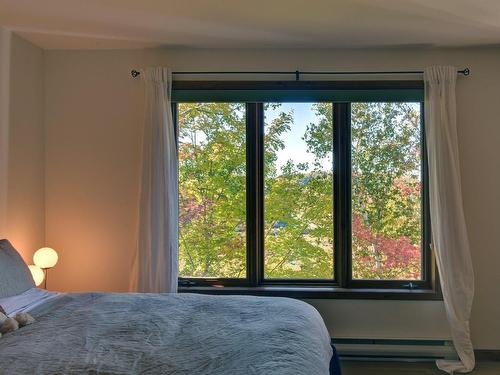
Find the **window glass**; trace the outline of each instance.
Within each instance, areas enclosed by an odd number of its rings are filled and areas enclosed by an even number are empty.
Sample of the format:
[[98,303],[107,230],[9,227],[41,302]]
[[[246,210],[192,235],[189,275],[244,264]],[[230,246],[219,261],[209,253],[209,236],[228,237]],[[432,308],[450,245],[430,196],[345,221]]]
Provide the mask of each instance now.
[[267,103],[265,109],[264,199],[264,268],[265,278],[292,279],[333,279],[333,151],[332,103]]
[[420,103],[352,103],[351,124],[352,160],[351,175],[352,197],[352,279],[399,280],[420,280],[422,276],[422,254],[421,249],[422,233],[421,132]]
[[246,278],[246,128],[244,103],[178,103],[179,156],[179,272],[181,277]]

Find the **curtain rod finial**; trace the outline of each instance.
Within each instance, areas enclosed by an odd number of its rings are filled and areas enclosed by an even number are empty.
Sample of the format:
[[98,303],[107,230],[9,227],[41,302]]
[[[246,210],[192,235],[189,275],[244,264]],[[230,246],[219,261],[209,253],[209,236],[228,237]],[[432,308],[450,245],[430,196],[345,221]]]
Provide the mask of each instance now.
[[140,72],[136,70],[132,70],[131,72],[131,76],[134,78],[138,77],[140,74]]
[[470,70],[469,68],[465,68],[463,71],[464,76],[466,76],[470,75]]

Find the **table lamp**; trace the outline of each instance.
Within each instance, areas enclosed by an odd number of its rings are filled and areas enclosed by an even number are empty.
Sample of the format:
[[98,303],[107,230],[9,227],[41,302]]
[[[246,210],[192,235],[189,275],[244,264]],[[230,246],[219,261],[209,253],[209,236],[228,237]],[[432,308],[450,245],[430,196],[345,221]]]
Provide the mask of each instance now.
[[42,269],[44,273],[45,279],[44,288],[46,289],[47,286],[48,270],[56,265],[58,260],[58,256],[57,252],[53,249],[48,247],[44,247],[36,251],[33,258],[35,265]]

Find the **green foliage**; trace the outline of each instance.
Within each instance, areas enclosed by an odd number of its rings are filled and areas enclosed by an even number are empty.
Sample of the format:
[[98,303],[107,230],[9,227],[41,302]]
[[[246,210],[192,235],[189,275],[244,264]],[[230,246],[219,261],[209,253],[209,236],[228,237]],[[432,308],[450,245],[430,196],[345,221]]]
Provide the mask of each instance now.
[[244,104],[179,104],[179,135],[180,237],[180,276],[209,277],[245,277],[246,241],[245,235],[246,217],[246,192],[245,129]]
[[420,278],[420,217],[420,113],[417,104],[401,103],[353,103],[352,108],[352,201],[353,223],[353,274],[354,278],[385,279],[411,279]]
[[[414,105],[402,103],[357,103],[352,106],[353,261],[353,275],[359,278],[418,278],[420,270],[420,196],[419,111]],[[244,105],[236,103],[192,103],[179,105],[180,255],[180,276],[203,277],[245,277],[246,257],[246,144]],[[333,173],[325,169],[325,160],[331,160],[333,132],[331,103],[319,103],[312,106],[317,119],[308,125],[303,139],[314,158],[312,165],[289,161],[277,170],[278,155],[285,147],[285,140],[294,125],[294,114],[283,111],[266,122],[264,167],[265,175],[265,276],[272,278],[313,278],[332,279],[333,272]],[[266,104],[266,110],[279,111],[280,104]]]
[[[307,132],[302,136],[310,151],[315,156],[312,168],[306,163],[295,163],[291,159],[278,171],[275,164],[278,154],[285,146],[282,140],[287,136],[294,119],[291,114],[282,113],[271,121],[266,121],[265,132],[265,235],[265,276],[271,278],[308,278],[331,279],[333,275],[333,174],[322,170],[322,161],[331,157],[332,145],[332,134],[331,105],[315,106],[317,112],[323,116],[317,124],[309,124]],[[275,103],[269,108],[276,109]]]

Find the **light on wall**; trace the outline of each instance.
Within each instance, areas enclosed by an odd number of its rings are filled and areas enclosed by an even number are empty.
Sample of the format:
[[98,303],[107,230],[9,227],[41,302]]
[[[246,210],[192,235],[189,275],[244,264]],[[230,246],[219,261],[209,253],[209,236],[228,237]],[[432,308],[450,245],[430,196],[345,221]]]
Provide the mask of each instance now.
[[30,269],[34,281],[36,286],[38,286],[42,283],[45,278],[44,271],[39,267],[35,265],[29,265],[29,271]]
[[56,265],[58,261],[58,256],[57,252],[53,249],[48,247],[44,247],[36,251],[33,258],[35,265],[42,269],[44,271],[45,281],[44,288],[46,289],[47,286],[48,270]]

